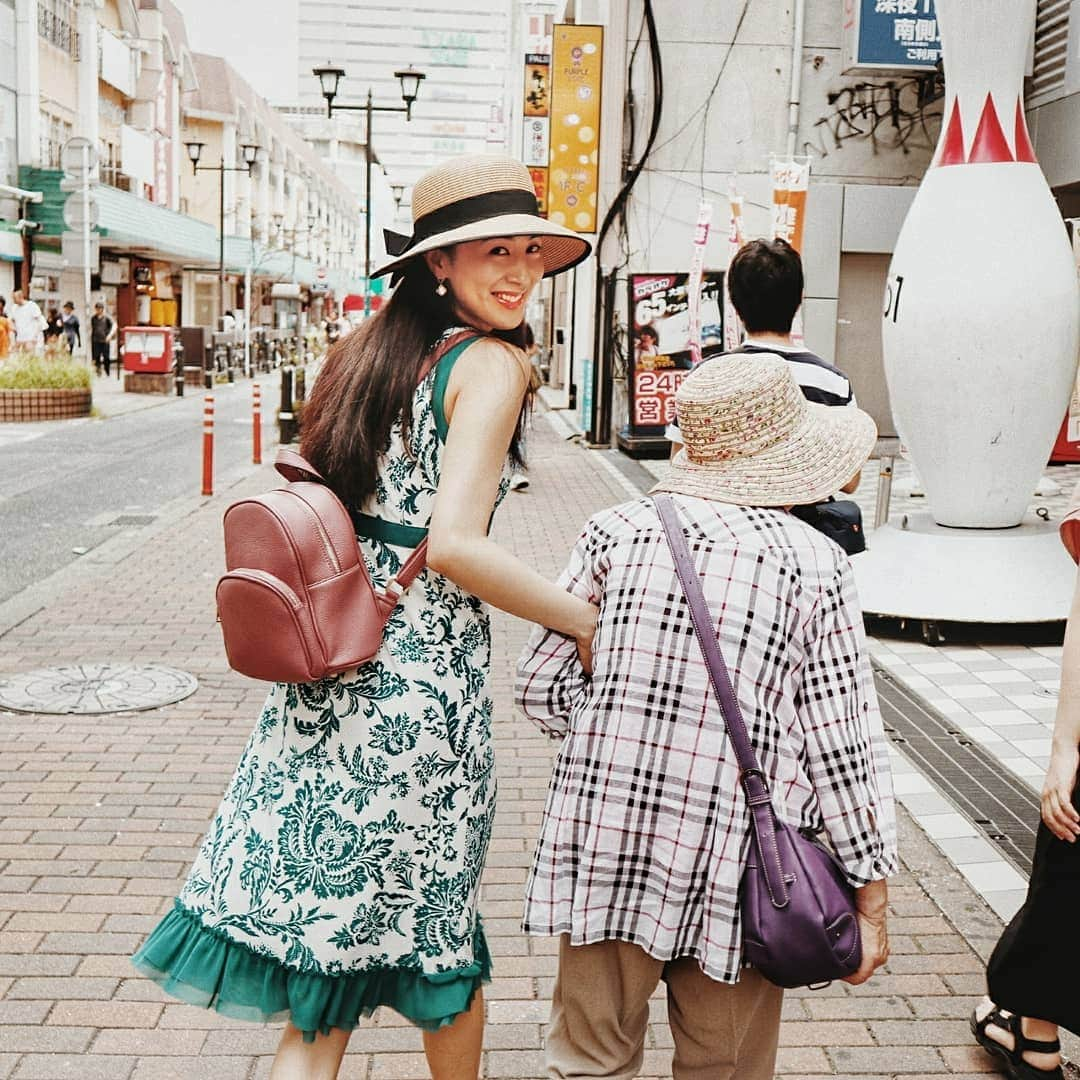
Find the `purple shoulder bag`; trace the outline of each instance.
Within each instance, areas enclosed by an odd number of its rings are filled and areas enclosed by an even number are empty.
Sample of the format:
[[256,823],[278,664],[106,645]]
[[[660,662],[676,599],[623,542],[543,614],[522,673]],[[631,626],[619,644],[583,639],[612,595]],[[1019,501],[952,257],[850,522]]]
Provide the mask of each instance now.
[[700,583],[674,503],[668,495],[660,494],[653,497],[674,559],[675,568],[688,603],[694,627],[739,767],[741,782],[751,814],[753,840],[740,886],[744,959],[774,984],[788,988],[825,983],[852,974],[860,966],[862,950],[853,893],[835,856],[816,839],[790,827],[776,817],[766,779],[759,766],[717,641]]

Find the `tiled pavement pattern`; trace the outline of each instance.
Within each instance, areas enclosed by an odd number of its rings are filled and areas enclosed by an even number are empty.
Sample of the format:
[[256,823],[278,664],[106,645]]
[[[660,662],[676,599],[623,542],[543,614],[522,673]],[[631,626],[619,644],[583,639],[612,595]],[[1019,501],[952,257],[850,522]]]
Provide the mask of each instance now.
[[[114,562],[80,561],[77,579],[68,574],[40,610],[8,629],[0,606],[0,675],[55,663],[113,658],[162,662],[194,672],[202,683],[195,697],[155,712],[78,719],[0,714],[0,1080],[72,1077],[130,1079],[266,1077],[278,1030],[241,1024],[166,999],[156,986],[132,973],[127,957],[172,901],[257,715],[264,690],[226,670],[212,613],[212,589],[221,566],[220,515],[228,501],[273,483],[267,466],[241,483],[145,534],[152,539]],[[976,1077],[991,1065],[971,1044],[965,1018],[982,986],[981,959],[957,925],[984,955],[1001,924],[905,816],[901,839],[906,868],[892,883],[893,957],[887,971],[856,991],[843,985],[787,995],[778,1069],[783,1077]],[[484,882],[483,908],[496,960],[496,977],[487,994],[486,1077],[540,1078],[542,1037],[555,963],[553,940],[523,938],[518,924],[523,883],[543,800],[554,747],[512,714],[511,669],[528,627],[498,614],[494,624],[494,687],[497,704],[499,815]],[[497,519],[496,536],[544,573],[554,576],[586,515],[627,496],[626,485],[595,457],[558,439],[540,416],[532,445],[531,488],[510,496]],[[418,1033],[385,1010],[354,1035],[342,1076],[403,1079],[426,1076]],[[643,1076],[669,1076],[670,1040],[660,999],[655,1002]]]

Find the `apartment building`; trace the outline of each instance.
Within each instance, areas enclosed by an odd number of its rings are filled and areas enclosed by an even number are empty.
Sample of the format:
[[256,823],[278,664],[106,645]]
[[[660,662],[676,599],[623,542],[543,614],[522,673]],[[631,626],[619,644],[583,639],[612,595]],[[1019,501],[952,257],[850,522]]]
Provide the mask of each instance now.
[[[50,307],[70,298],[83,306],[83,274],[63,252],[65,190],[61,189],[63,148],[73,136],[85,137],[96,150],[94,198],[97,205],[99,254],[92,267],[92,290],[110,305],[121,323],[156,320],[215,325],[222,310],[242,306],[245,275],[252,280],[257,311],[270,281],[291,279],[319,294],[345,294],[356,289],[355,237],[360,213],[358,199],[223,59],[192,52],[180,10],[169,0],[0,0],[0,172],[0,284],[0,291],[20,282]],[[199,172],[193,172],[188,144],[202,142]],[[241,150],[246,143],[260,148],[249,172]],[[225,290],[217,283],[224,262]]]

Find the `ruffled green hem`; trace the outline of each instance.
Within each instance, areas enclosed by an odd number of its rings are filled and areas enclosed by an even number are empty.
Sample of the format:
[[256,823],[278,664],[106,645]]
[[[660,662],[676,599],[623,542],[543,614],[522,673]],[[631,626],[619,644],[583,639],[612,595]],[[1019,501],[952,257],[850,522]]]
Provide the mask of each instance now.
[[227,1017],[258,1022],[290,1019],[308,1041],[335,1028],[352,1031],[362,1016],[370,1016],[378,1006],[388,1006],[423,1030],[439,1030],[469,1008],[476,990],[491,978],[491,958],[479,919],[474,939],[474,965],[434,975],[400,968],[383,968],[335,976],[298,972],[231,939],[217,929],[206,926],[178,902],[132,958],[134,966],[170,994],[187,1003],[213,1009]]

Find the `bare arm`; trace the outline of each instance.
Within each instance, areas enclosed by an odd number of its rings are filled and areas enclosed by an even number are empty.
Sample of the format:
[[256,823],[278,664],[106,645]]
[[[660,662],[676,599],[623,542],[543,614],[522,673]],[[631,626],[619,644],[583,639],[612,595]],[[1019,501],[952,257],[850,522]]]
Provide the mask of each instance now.
[[1041,810],[1044,823],[1060,839],[1073,843],[1080,834],[1080,818],[1072,802],[1073,789],[1076,785],[1078,765],[1080,761],[1080,629],[1080,575],[1079,573],[1066,629],[1062,658],[1060,688],[1049,763],[1041,798]]
[[502,469],[528,383],[528,367],[523,355],[488,339],[466,349],[451,373],[445,401],[449,430],[443,457],[441,478],[429,532],[428,564],[467,591],[506,612],[573,637],[586,655],[596,621],[596,606],[575,597],[547,579],[486,536]]

